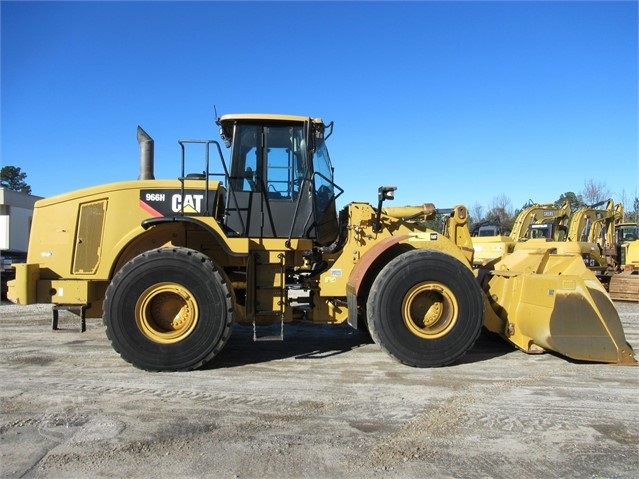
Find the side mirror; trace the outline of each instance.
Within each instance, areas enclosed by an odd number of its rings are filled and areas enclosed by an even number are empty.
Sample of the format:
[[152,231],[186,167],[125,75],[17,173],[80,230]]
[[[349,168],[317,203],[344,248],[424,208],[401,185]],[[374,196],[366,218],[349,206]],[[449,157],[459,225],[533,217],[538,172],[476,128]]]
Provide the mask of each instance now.
[[392,186],[381,186],[378,190],[378,205],[376,214],[376,218],[375,222],[373,226],[373,231],[377,232],[381,231],[381,224],[380,220],[381,216],[382,205],[385,200],[394,200],[394,193],[398,187]]

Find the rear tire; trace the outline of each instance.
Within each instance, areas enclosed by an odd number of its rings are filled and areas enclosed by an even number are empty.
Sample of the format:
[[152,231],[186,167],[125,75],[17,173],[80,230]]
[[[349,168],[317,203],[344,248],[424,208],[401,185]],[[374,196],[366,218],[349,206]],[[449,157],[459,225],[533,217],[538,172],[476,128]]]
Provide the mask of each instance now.
[[417,367],[434,367],[446,365],[458,360],[472,347],[479,336],[483,325],[484,311],[483,293],[470,269],[455,258],[441,252],[432,250],[412,250],[393,259],[382,269],[372,284],[367,303],[367,322],[374,341],[389,354],[404,364]]
[[113,347],[124,359],[140,369],[152,371],[181,371],[194,369],[203,365],[211,359],[223,348],[231,334],[233,319],[233,296],[224,273],[207,257],[196,251],[185,248],[162,248],[141,254],[127,263],[114,277],[106,292],[103,319],[107,335]]

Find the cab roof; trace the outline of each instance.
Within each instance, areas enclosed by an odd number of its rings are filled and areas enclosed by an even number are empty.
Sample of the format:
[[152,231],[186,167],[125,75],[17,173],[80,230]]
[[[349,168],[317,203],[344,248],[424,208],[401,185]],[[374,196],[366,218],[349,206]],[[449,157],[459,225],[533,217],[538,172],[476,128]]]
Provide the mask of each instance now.
[[311,121],[314,123],[324,123],[320,118],[312,118],[307,116],[295,115],[273,114],[249,113],[244,114],[230,114],[224,115],[219,118],[219,123],[223,123],[239,121],[253,121],[257,120],[262,121],[276,121],[299,122]]

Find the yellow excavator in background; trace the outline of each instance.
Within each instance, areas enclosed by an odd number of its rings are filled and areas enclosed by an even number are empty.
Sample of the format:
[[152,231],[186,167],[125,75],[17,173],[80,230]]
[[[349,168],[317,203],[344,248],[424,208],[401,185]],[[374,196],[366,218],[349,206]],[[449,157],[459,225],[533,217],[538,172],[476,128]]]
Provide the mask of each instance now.
[[[579,208],[571,215],[568,227],[568,241],[579,242],[595,242],[604,248],[614,243],[615,230],[614,226],[623,216],[623,205],[619,204],[615,205],[613,199],[608,199],[592,205],[583,206]],[[599,208],[604,205],[604,208]]]
[[611,277],[609,285],[609,294],[613,300],[639,302],[639,225],[636,223],[620,223],[616,225],[616,247],[618,262],[618,269]]
[[[333,131],[333,123],[325,124],[321,119],[294,115],[234,114],[218,118],[221,139],[230,152],[228,162],[216,140],[181,140],[182,155],[179,178],[155,180],[153,170],[153,140],[139,127],[140,179],[96,186],[41,200],[35,204],[27,262],[16,266],[16,278],[9,283],[8,298],[16,304],[48,303],[102,319],[108,339],[122,358],[140,369],[155,371],[181,371],[195,369],[214,359],[226,344],[235,323],[252,324],[255,340],[284,339],[284,324],[293,321],[326,324],[347,324],[367,331],[380,348],[400,362],[414,367],[436,367],[456,362],[473,346],[484,326],[526,353],[550,351],[575,360],[637,365],[631,345],[627,343],[620,318],[604,288],[578,255],[559,254],[553,246],[515,252],[476,268],[467,210],[462,204],[441,210],[428,203],[418,206],[388,207],[386,202],[394,199],[396,186],[381,186],[377,191],[377,205],[353,201],[338,211],[335,202],[343,190],[336,184],[326,142]],[[423,223],[441,214],[447,215],[443,231],[426,228]],[[193,148],[205,158],[191,174]],[[210,152],[218,152],[217,166],[210,166]],[[265,334],[263,327],[276,326],[277,334]]]
[[584,263],[598,278],[607,289],[611,275],[615,269],[614,229],[616,221],[623,216],[623,205],[615,205],[612,198],[595,204],[581,207],[565,218],[560,235],[553,234],[551,228],[555,225],[531,225],[530,228],[536,230],[536,234],[531,234],[531,240],[517,245],[515,249],[529,249],[554,247],[558,253],[579,255],[583,259]]
[[524,209],[517,217],[510,236],[472,236],[475,251],[474,262],[477,267],[518,250],[529,250],[553,248],[559,253],[580,256],[586,266],[594,273],[604,286],[613,300],[639,301],[639,276],[636,264],[637,257],[632,257],[636,247],[631,243],[638,238],[636,224],[621,223],[624,213],[623,205],[614,203],[611,198],[591,205],[584,205],[571,213],[568,201],[560,209],[551,204],[534,204]]
[[560,240],[565,238],[566,229],[565,224],[571,213],[570,203],[566,201],[560,208],[553,203],[534,203],[523,209],[517,216],[509,234],[486,236],[477,235],[472,237],[474,252],[474,262],[477,267],[490,262],[513,252],[517,243],[533,238],[555,239]]

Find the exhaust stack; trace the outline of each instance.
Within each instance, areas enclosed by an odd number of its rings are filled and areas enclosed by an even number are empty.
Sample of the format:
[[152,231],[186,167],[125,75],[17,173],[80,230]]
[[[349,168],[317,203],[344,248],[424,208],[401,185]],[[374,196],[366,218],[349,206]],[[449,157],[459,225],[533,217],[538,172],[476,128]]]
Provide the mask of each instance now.
[[138,178],[140,180],[154,180],[154,141],[139,125],[137,128],[137,140],[140,146],[140,174]]

